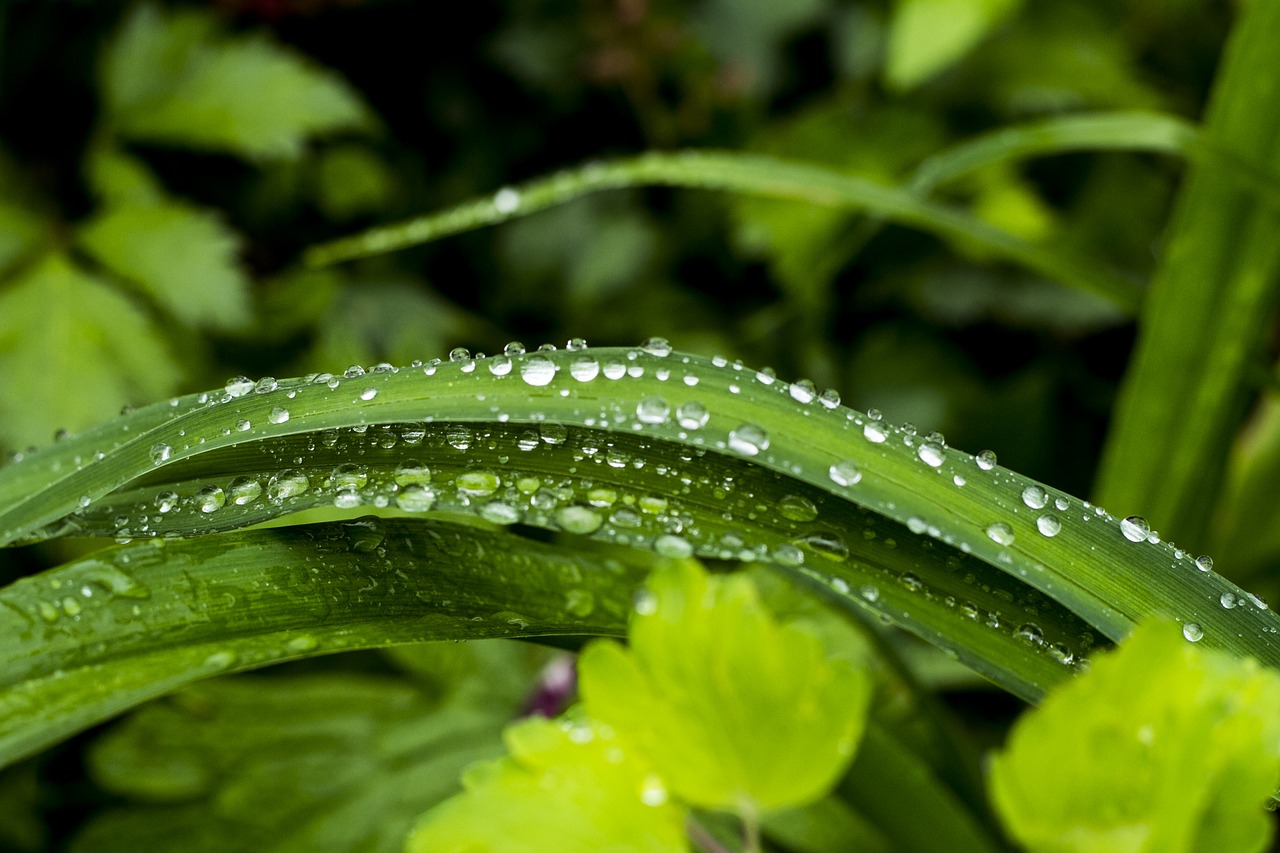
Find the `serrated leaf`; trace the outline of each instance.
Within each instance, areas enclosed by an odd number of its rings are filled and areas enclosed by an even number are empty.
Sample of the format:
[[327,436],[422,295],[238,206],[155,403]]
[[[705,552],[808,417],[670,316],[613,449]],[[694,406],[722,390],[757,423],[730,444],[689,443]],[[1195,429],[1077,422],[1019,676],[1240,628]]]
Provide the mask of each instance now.
[[102,76],[105,100],[115,129],[125,137],[261,159],[298,157],[306,139],[314,135],[367,126],[370,117],[358,96],[338,75],[315,66],[297,54],[260,36],[232,37],[221,34],[211,16],[197,12],[168,13],[148,4],[136,8],[105,53]]
[[1021,0],[898,0],[890,27],[886,74],[889,85],[901,91],[913,88],[960,59],[996,26],[1015,12],[1021,4]]
[[850,762],[863,728],[870,690],[867,674],[843,661],[828,659],[819,638],[795,624],[780,625],[764,607],[753,584],[745,577],[711,578],[695,565],[687,563],[657,572],[648,583],[652,599],[643,601],[629,629],[630,650],[610,641],[595,642],[584,651],[579,666],[584,708],[592,717],[638,743],[677,796],[698,807],[736,811],[745,804],[759,811],[801,806],[823,796]]
[[151,322],[135,304],[60,254],[49,254],[0,291],[0,372],[5,378],[0,387],[0,441],[15,447],[46,441],[57,428],[76,430],[112,415],[124,404],[170,394],[181,375]]
[[137,284],[170,314],[187,324],[223,328],[238,327],[248,319],[247,277],[237,264],[241,238],[212,213],[177,201],[146,204],[127,204],[110,207],[85,225],[80,234],[80,244],[108,269]]
[[400,853],[405,835],[423,810],[458,791],[460,774],[472,762],[501,754],[501,727],[516,711],[541,655],[536,647],[512,643],[483,642],[448,648],[466,657],[468,675],[446,704],[437,708],[432,693],[387,676],[340,674],[235,678],[213,681],[144,707],[97,742],[90,754],[91,771],[100,786],[133,802],[97,817],[77,837],[73,850],[190,851],[193,839],[201,850]]
[[1012,835],[1034,853],[1240,853],[1263,850],[1272,828],[1261,805],[1280,781],[1280,674],[1248,661],[1190,645],[1173,623],[1158,621],[1142,625],[1113,653],[1096,656],[1090,672],[1052,692],[1040,708],[1019,719],[1004,750],[991,763],[990,785],[995,804]]
[[689,850],[684,834],[684,810],[667,801],[665,790],[643,760],[603,728],[586,721],[556,721],[533,717],[510,726],[504,734],[511,756],[474,767],[463,777],[467,792],[435,808],[423,818],[411,835],[405,853],[541,853],[552,850],[612,850],[639,853],[676,853]]

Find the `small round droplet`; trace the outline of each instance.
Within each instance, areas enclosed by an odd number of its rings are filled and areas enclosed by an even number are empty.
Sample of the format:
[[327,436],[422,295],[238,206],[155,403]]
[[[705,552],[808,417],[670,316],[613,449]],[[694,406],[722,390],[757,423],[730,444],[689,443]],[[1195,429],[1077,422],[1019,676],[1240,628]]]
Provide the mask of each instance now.
[[237,376],[227,380],[224,387],[227,394],[233,398],[243,396],[251,392],[255,388],[255,383],[247,377],[243,376]]
[[376,388],[370,387],[363,390],[360,395],[360,400],[367,401],[374,399],[377,395],[378,392]]
[[504,376],[510,374],[512,367],[512,359],[504,354],[495,356],[488,360],[488,367],[491,374],[495,376]]
[[226,501],[224,490],[216,486],[206,486],[197,491],[195,498],[196,505],[201,512],[206,514],[215,512],[223,507]]
[[1033,646],[1041,646],[1044,642],[1043,631],[1039,626],[1033,623],[1024,623],[1018,627],[1014,635],[1016,638]]
[[636,411],[637,418],[641,423],[650,424],[658,424],[665,423],[670,417],[670,407],[662,397],[646,397],[637,404]]
[[786,495],[779,501],[777,506],[779,514],[792,521],[803,522],[813,521],[818,516],[818,510],[814,503],[806,497],[799,495]]
[[829,477],[836,484],[842,486],[851,486],[860,482],[862,475],[860,468],[850,460],[844,460],[831,465],[829,469]]
[[510,357],[515,357],[523,355],[527,352],[524,344],[518,341],[511,341],[504,346],[503,353]]
[[990,539],[998,544],[1006,546],[1011,545],[1015,538],[1012,528],[1007,524],[1003,522],[996,522],[988,525],[985,529],[986,534]]
[[455,481],[455,486],[460,494],[475,497],[482,497],[494,494],[501,485],[501,478],[495,473],[488,471],[468,471],[458,475]]
[[254,387],[254,392],[258,394],[270,393],[278,389],[279,383],[274,377],[266,376],[257,381]]
[[1146,540],[1150,532],[1149,526],[1144,518],[1137,516],[1130,516],[1120,522],[1120,529],[1125,538],[1133,542],[1142,542]]
[[918,447],[917,454],[921,460],[931,467],[936,468],[940,467],[945,460],[944,452],[941,446],[937,444],[926,442]]
[[1036,522],[1037,528],[1041,534],[1047,537],[1055,537],[1061,530],[1061,521],[1055,516],[1050,514],[1046,514],[1039,517]]
[[667,534],[658,537],[654,542],[653,548],[655,552],[662,556],[672,558],[684,558],[693,555],[693,547],[685,538],[672,534]]
[[1022,491],[1022,499],[1025,505],[1033,509],[1042,509],[1048,504],[1048,496],[1044,489],[1037,485],[1029,485]]
[[1231,592],[1224,592],[1219,599],[1221,606],[1225,609],[1234,609],[1240,601],[1235,594]]
[[229,485],[228,490],[232,503],[239,506],[251,504],[259,498],[263,491],[263,487],[257,479],[249,477],[236,477]]
[[884,428],[879,421],[872,420],[864,424],[863,432],[866,439],[874,443],[882,443],[886,440],[887,434]]
[[996,455],[993,451],[987,450],[982,450],[975,458],[975,462],[980,469],[987,470],[991,470],[996,467],[997,461]]
[[709,421],[709,413],[703,404],[695,401],[690,401],[680,405],[677,411],[677,421],[682,428],[689,430],[701,429]]
[[175,492],[166,490],[158,493],[154,498],[153,503],[156,509],[161,513],[167,513],[172,511],[178,504],[178,496]]
[[557,369],[555,364],[549,357],[538,355],[532,355],[520,365],[520,373],[523,380],[528,384],[535,387],[541,387],[550,384],[554,377]]
[[560,445],[566,443],[568,436],[568,432],[567,427],[562,424],[544,422],[540,424],[538,428],[540,437],[542,442],[551,445]]
[[839,392],[834,389],[829,388],[822,391],[819,395],[818,399],[822,406],[828,409],[833,409],[839,406],[841,399]]
[[150,450],[150,456],[153,464],[159,465],[169,460],[172,456],[173,451],[170,445],[163,443],[157,443],[152,446]]
[[587,349],[588,347],[586,340],[580,337],[576,337],[568,340],[564,349],[571,351],[579,351]]
[[509,215],[515,212],[519,207],[521,203],[521,194],[516,190],[509,187],[504,187],[497,192],[494,196],[492,202],[495,209],[499,214],[505,215]]
[[1203,637],[1203,630],[1199,624],[1194,622],[1188,622],[1183,625],[1182,632],[1185,639],[1190,642],[1199,642]]
[[599,513],[587,507],[579,506],[566,506],[557,511],[555,519],[558,525],[567,532],[582,535],[589,534],[599,529],[603,525],[603,520]]
[[471,361],[471,353],[466,347],[456,347],[449,352],[449,361],[453,363],[459,363]]
[[1213,559],[1207,555],[1201,555],[1195,559],[1196,568],[1200,571],[1204,572],[1208,572],[1212,570],[1214,563]]
[[744,456],[755,456],[769,447],[769,438],[764,429],[754,424],[746,423],[731,431],[728,436],[728,445],[730,449]]
[[267,419],[273,424],[279,425],[288,421],[290,417],[288,410],[282,407],[274,407],[270,412]]
[[396,483],[401,486],[429,484],[432,475],[428,466],[414,459],[405,459],[396,469],[393,476]]
[[790,385],[789,390],[790,395],[795,401],[806,405],[810,403],[815,399],[817,392],[816,387],[812,381],[805,379],[800,379]]
[[668,357],[672,351],[671,345],[665,338],[659,337],[651,337],[644,341],[641,345],[642,350],[651,355],[662,357]]
[[569,371],[571,377],[580,382],[588,382],[594,379],[599,375],[600,369],[599,363],[593,356],[583,354],[576,357],[570,362]]
[[446,433],[446,440],[449,445],[458,450],[466,451],[470,446],[473,440],[473,432],[470,427],[463,425],[454,425],[449,428]]

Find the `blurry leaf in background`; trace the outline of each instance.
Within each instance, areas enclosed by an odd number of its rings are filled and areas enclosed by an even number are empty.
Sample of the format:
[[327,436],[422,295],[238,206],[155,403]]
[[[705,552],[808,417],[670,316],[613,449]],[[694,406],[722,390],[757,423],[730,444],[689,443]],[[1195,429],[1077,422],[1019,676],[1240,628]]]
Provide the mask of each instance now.
[[109,126],[128,138],[262,159],[297,157],[308,136],[370,127],[371,118],[358,94],[333,72],[320,69],[301,56],[260,36],[226,36],[210,14],[197,11],[168,11],[146,3],[133,10],[103,56],[101,78]]
[[767,2],[740,3],[733,0],[704,0],[698,7],[692,30],[699,40],[713,53],[746,93],[756,96],[766,95],[775,88],[786,65],[782,49],[786,40],[801,30],[819,21],[827,12],[826,0],[771,0]]
[[0,203],[0,273],[2,273],[36,249],[46,229],[44,223],[36,216],[24,208],[12,204]]
[[91,188],[101,201],[116,204],[147,204],[163,200],[165,193],[157,178],[142,161],[111,145],[98,145],[87,152],[85,164],[86,178]]
[[0,849],[14,853],[32,853],[47,849],[48,829],[40,818],[37,808],[42,798],[41,783],[36,762],[24,762],[0,772]]
[[643,750],[676,797],[698,807],[729,811],[766,811],[803,805],[824,796],[850,763],[864,726],[871,690],[868,673],[844,659],[829,658],[819,637],[797,623],[780,624],[764,606],[753,583],[744,576],[712,577],[695,564],[687,563],[656,571],[648,581],[649,599],[641,599],[629,627],[629,648],[608,640],[596,640],[585,649],[578,664],[585,712]]
[[401,365],[442,355],[457,341],[481,337],[477,328],[480,324],[455,305],[408,279],[379,281],[372,273],[361,276],[361,282],[340,290],[318,328],[315,343],[305,360],[311,369],[339,370],[353,364],[365,365],[383,361]]
[[685,838],[683,809],[667,802],[666,793],[645,762],[606,729],[584,720],[532,718],[510,725],[503,734],[510,756],[472,767],[464,776],[465,793],[444,803],[424,815],[409,838],[405,853],[541,853],[553,850],[575,851],[616,850],[631,853],[682,853],[689,849]]
[[996,169],[993,174],[986,175],[973,202],[973,212],[981,219],[1006,231],[1031,242],[1043,242],[1054,233],[1056,222],[1054,211],[1048,206],[1030,183],[1021,179],[1012,169]]
[[152,321],[132,301],[60,254],[50,254],[0,289],[0,374],[6,378],[0,385],[0,442],[15,448],[48,441],[57,428],[77,430],[114,416],[123,404],[159,399],[172,392],[181,375]]
[[1013,15],[1022,6],[1022,0],[897,0],[891,22],[885,75],[888,83],[893,88],[902,91],[914,88],[960,59],[999,24]]
[[1006,746],[991,763],[990,784],[994,802],[1012,836],[1034,853],[1191,853],[1195,851],[1250,853],[1264,849],[1273,826],[1262,805],[1280,781],[1280,674],[1218,651],[1203,650],[1186,641],[1193,626],[1160,621],[1141,626],[1114,652],[1096,655],[1090,672],[1064,685],[1016,723]]
[[991,322],[1014,328],[1047,330],[1063,336],[1079,336],[1130,323],[1130,318],[1113,304],[1093,294],[1067,289],[1043,279],[1004,276],[987,271],[950,267],[927,274],[904,288],[907,300],[922,316],[940,326],[956,328]]
[[[422,652],[447,666],[442,681],[425,690],[397,677],[345,673],[235,677],[209,682],[144,707],[109,732],[91,751],[90,764],[101,786],[134,802],[100,815],[76,838],[75,851],[135,850],[159,853],[246,853],[262,851],[400,853],[409,827],[423,810],[458,791],[461,772],[473,762],[501,754],[500,728],[518,711],[544,653],[520,643],[486,641],[447,649],[442,659],[430,651]],[[403,654],[418,655],[417,647],[408,647]]]
[[383,210],[396,194],[396,179],[382,158],[368,148],[352,144],[347,144],[326,149],[321,154],[316,165],[315,198],[320,211],[330,220],[339,221]]
[[199,327],[236,328],[248,320],[247,277],[237,264],[241,240],[214,212],[175,201],[110,206],[87,223],[80,232],[80,244],[104,267],[141,287],[158,305],[183,323]]

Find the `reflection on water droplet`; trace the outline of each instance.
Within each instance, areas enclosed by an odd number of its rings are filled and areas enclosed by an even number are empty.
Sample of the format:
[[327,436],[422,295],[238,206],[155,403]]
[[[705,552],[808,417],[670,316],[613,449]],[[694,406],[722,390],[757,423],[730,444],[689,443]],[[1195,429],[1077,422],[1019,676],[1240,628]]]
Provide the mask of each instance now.
[[670,344],[665,338],[659,337],[650,337],[641,344],[641,349],[651,355],[662,357],[666,357],[670,355],[672,348]]
[[480,516],[484,519],[494,524],[507,525],[517,523],[520,519],[520,512],[516,507],[503,501],[493,501],[481,507]]
[[706,425],[709,419],[709,412],[700,402],[690,401],[681,405],[677,410],[677,421],[683,429],[694,430],[699,429]]
[[1239,602],[1237,596],[1231,592],[1224,592],[1220,597],[1220,603],[1223,608],[1228,609],[1234,609]]
[[1044,489],[1037,485],[1029,485],[1022,491],[1022,499],[1025,505],[1033,509],[1040,509],[1046,507],[1048,500],[1048,496]]
[[1036,522],[1039,532],[1046,537],[1054,537],[1061,531],[1061,523],[1058,518],[1050,514],[1046,514],[1039,517]]
[[241,506],[251,504],[259,498],[263,491],[263,487],[257,479],[243,476],[232,480],[227,489],[233,504]]
[[247,377],[243,376],[237,376],[227,380],[224,387],[226,392],[232,398],[244,396],[253,390],[255,383]]
[[669,419],[670,409],[666,401],[659,397],[648,397],[643,399],[637,404],[636,411],[637,418],[640,422],[648,424],[660,424],[665,422]]
[[1185,639],[1191,642],[1197,642],[1203,638],[1203,630],[1199,624],[1194,622],[1188,622],[1183,625],[1182,632]]
[[152,446],[150,450],[150,457],[154,465],[159,465],[171,458],[173,451],[170,445],[163,443],[157,443]]
[[985,528],[986,535],[993,541],[1001,545],[1007,546],[1012,544],[1014,540],[1014,534],[1011,528],[1008,524],[1001,522],[997,522],[989,525]]
[[161,513],[167,513],[173,510],[178,504],[178,495],[172,491],[161,491],[155,497],[153,503],[156,509]]
[[1133,542],[1142,542],[1146,540],[1150,532],[1149,524],[1142,517],[1136,516],[1130,516],[1120,522],[1120,529],[1125,538]]
[[757,425],[748,423],[730,431],[728,438],[728,448],[744,456],[755,456],[769,447],[769,439],[767,433]]
[[783,544],[773,549],[772,554],[773,560],[783,565],[792,566],[801,566],[804,562],[805,556],[803,551],[795,545],[787,544]]
[[578,534],[589,534],[599,529],[603,523],[602,517],[592,509],[581,506],[565,506],[556,512],[556,523],[567,532]]
[[307,476],[293,469],[285,469],[270,478],[267,487],[267,495],[269,500],[277,503],[286,499],[298,496],[306,492],[310,485]]
[[446,433],[446,440],[448,444],[458,450],[466,450],[470,447],[473,440],[473,433],[471,428],[460,424],[449,427]]
[[1037,625],[1033,623],[1024,623],[1018,627],[1014,635],[1016,638],[1034,646],[1038,646],[1042,645],[1044,641],[1042,629]]
[[1197,569],[1203,572],[1208,572],[1212,570],[1214,563],[1212,558],[1207,555],[1201,555],[1195,559],[1195,562]]
[[395,501],[398,508],[407,512],[424,512],[430,510],[436,501],[436,494],[430,487],[419,483],[414,483],[404,487],[397,493]]
[[568,435],[568,431],[565,425],[545,422],[540,424],[538,428],[541,439],[544,443],[551,445],[560,445],[566,442]]
[[920,459],[930,466],[936,468],[941,466],[944,461],[944,452],[940,445],[926,442],[919,447],[917,453]]
[[579,355],[572,360],[569,367],[570,376],[580,382],[588,382],[599,376],[600,368],[598,361],[590,355]]
[[370,387],[363,390],[360,395],[360,400],[367,401],[374,399],[377,395],[378,392],[376,388]]
[[863,475],[860,469],[852,460],[844,460],[831,465],[829,469],[829,477],[836,484],[842,486],[851,486],[859,483]]
[[983,450],[975,457],[975,461],[978,467],[984,470],[992,470],[997,464],[997,458],[995,452],[988,450]]
[[653,547],[655,552],[662,556],[672,558],[682,558],[691,556],[693,552],[693,547],[687,540],[682,537],[670,534],[666,534],[655,539]]
[[206,486],[197,491],[195,497],[196,506],[203,513],[212,513],[222,508],[226,501],[225,494],[222,488],[215,486]]
[[866,439],[874,443],[883,443],[886,439],[887,435],[881,424],[877,421],[869,421],[864,425],[863,432]]
[[291,416],[288,410],[282,407],[274,407],[270,412],[268,416],[270,423],[278,425],[287,422]]
[[816,387],[812,381],[805,379],[800,379],[789,386],[789,392],[791,397],[796,401],[802,404],[809,404],[815,399],[817,391]]
[[508,187],[504,187],[495,194],[492,200],[493,206],[498,213],[504,215],[509,215],[515,212],[519,207],[521,203],[521,194],[515,189]]
[[532,355],[520,365],[520,373],[523,380],[531,386],[539,387],[549,385],[554,378],[557,368],[555,364],[550,358],[540,355]]
[[494,494],[501,485],[501,478],[495,473],[488,471],[469,471],[458,475],[455,481],[455,486],[460,494],[471,496],[486,496]]
[[818,514],[818,510],[812,501],[802,495],[786,495],[778,502],[778,512],[785,518],[799,522],[806,522],[814,520]]

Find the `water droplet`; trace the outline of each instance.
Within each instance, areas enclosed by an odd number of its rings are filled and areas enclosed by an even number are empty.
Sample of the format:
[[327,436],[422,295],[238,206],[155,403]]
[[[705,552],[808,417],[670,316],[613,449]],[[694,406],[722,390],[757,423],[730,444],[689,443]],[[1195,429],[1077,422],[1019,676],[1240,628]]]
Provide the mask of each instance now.
[[563,444],[567,441],[568,433],[567,427],[561,424],[551,423],[543,423],[539,424],[539,433],[542,441],[547,444],[552,445],[559,445]]
[[152,446],[150,450],[150,456],[153,464],[160,465],[171,458],[173,451],[170,445],[163,443],[157,443]]
[[917,454],[921,460],[931,467],[937,468],[941,466],[945,459],[944,452],[940,445],[926,442],[918,448]]
[[670,355],[672,348],[670,344],[665,338],[659,337],[650,337],[642,343],[640,348],[648,354],[660,357],[666,357]]
[[800,379],[790,385],[789,390],[790,396],[796,401],[802,404],[809,404],[815,399],[817,391],[816,387],[812,381],[805,379]]
[[257,381],[253,389],[255,393],[260,394],[270,393],[278,389],[279,383],[274,377],[266,376]]
[[455,486],[459,493],[464,495],[484,497],[494,494],[501,485],[501,478],[495,473],[488,471],[469,471],[458,475],[455,481]]
[[788,519],[799,522],[808,522],[814,520],[818,514],[817,508],[812,501],[802,495],[786,495],[779,501],[777,506],[779,514]]
[[286,644],[287,651],[298,653],[303,653],[311,651],[317,648],[318,642],[314,637],[307,635],[301,635],[290,639]]
[[377,395],[378,392],[376,388],[370,387],[363,390],[360,395],[360,400],[367,401],[374,399]]
[[993,541],[1001,545],[1007,546],[1012,544],[1015,537],[1012,529],[1008,524],[1001,522],[995,522],[985,528],[986,535]]
[[1017,628],[1014,635],[1017,639],[1032,645],[1037,646],[1042,645],[1044,641],[1042,629],[1037,625],[1033,623],[1024,623]]
[[728,448],[744,456],[754,456],[769,447],[769,439],[767,433],[758,425],[747,423],[731,431],[728,436]]
[[343,373],[344,378],[356,378],[365,375],[366,371],[361,365],[354,364],[348,366]]
[[465,347],[456,347],[448,353],[449,361],[453,363],[461,363],[471,361],[471,352]]
[[602,526],[603,520],[600,514],[587,507],[579,506],[565,506],[556,512],[556,522],[564,530],[570,533],[586,535],[596,531]]
[[239,419],[236,424],[236,430],[243,432],[251,429],[252,423],[247,419]]
[[226,498],[223,489],[216,486],[206,486],[197,491],[195,495],[195,504],[201,512],[206,514],[215,512],[225,506]]
[[874,603],[878,601],[880,596],[880,592],[878,588],[872,585],[865,585],[860,588],[860,594],[863,599],[871,603]]
[[672,534],[668,534],[658,537],[655,541],[653,547],[655,552],[662,556],[672,558],[683,558],[691,556],[693,552],[693,547],[685,538]]
[[844,460],[831,465],[829,469],[829,477],[836,484],[842,486],[851,486],[860,482],[862,475],[860,468],[853,462],[849,460]]
[[1064,497],[1059,497],[1055,499],[1054,504],[1055,508],[1060,511],[1066,511],[1069,507],[1069,501]]
[[1061,523],[1058,518],[1050,514],[1046,514],[1039,517],[1036,522],[1039,532],[1046,537],[1054,537],[1061,531]]
[[637,419],[642,423],[651,424],[658,424],[665,423],[670,417],[670,407],[663,398],[654,396],[642,399],[637,405],[636,410]]
[[1233,592],[1224,592],[1219,599],[1221,606],[1226,609],[1234,609],[1238,603],[1238,598]]
[[368,474],[366,469],[362,466],[350,463],[345,463],[335,468],[331,477],[333,488],[338,489],[356,489],[363,488],[368,482]]
[[801,549],[794,545],[788,544],[777,546],[772,552],[772,557],[774,561],[783,565],[792,566],[799,566],[803,564],[805,558],[804,553]]
[[590,355],[579,355],[572,360],[569,367],[570,376],[579,382],[588,382],[599,376],[600,368],[598,361]]
[[532,355],[520,365],[520,373],[523,380],[531,386],[539,387],[548,385],[554,378],[557,368],[554,362],[549,357],[538,355]]
[[161,491],[154,498],[153,503],[156,509],[161,513],[167,513],[173,510],[178,504],[178,495],[172,491]]
[[249,393],[253,390],[255,383],[247,377],[243,376],[237,376],[227,380],[225,384],[224,389],[229,396],[234,398],[243,396]]
[[429,483],[432,475],[429,467],[415,459],[405,459],[396,469],[394,473],[394,480],[398,485],[403,486],[417,484],[419,485]]
[[269,500],[278,503],[284,500],[298,496],[306,492],[310,485],[306,475],[293,469],[285,469],[274,475],[269,479],[267,487],[267,495]]
[[1150,532],[1149,524],[1142,517],[1136,516],[1130,516],[1120,522],[1120,529],[1125,538],[1133,542],[1142,542],[1146,540]]
[[953,476],[953,483],[958,487],[962,487],[966,485],[967,481],[965,477],[958,473]]
[[677,421],[683,429],[694,430],[699,429],[706,425],[709,419],[709,413],[703,404],[695,401],[689,401],[679,406],[677,410]]
[[480,516],[489,522],[502,525],[516,524],[520,520],[520,512],[516,507],[503,501],[493,501],[481,507]]
[[874,443],[883,443],[886,439],[887,435],[885,429],[878,420],[870,420],[864,424],[863,432],[866,439]]
[[279,425],[288,421],[290,417],[288,410],[282,407],[274,407],[270,412],[267,419],[273,424]]
[[1022,491],[1022,499],[1025,505],[1033,509],[1040,509],[1046,507],[1048,500],[1048,496],[1044,489],[1037,485],[1029,485]]
[[526,348],[524,344],[518,341],[511,341],[504,346],[503,353],[509,357],[517,357],[526,354]]
[[263,492],[263,488],[260,482],[254,478],[241,476],[232,480],[227,488],[233,504],[241,506],[250,504],[257,500]]
[[1204,572],[1208,572],[1212,570],[1214,563],[1213,559],[1207,555],[1201,555],[1195,559],[1196,568],[1200,571]]
[[509,215],[517,211],[521,203],[521,194],[516,190],[509,187],[504,187],[495,193],[492,202],[497,212],[503,215]]
[[839,406],[841,399],[840,394],[834,389],[829,388],[822,391],[818,398],[822,406],[829,409],[833,409]]
[[988,450],[983,450],[975,457],[975,461],[978,467],[984,470],[991,470],[997,465],[997,458],[995,452]]
[[470,447],[473,440],[473,432],[470,427],[463,425],[453,425],[446,431],[446,440],[449,445],[460,451],[465,451]]
[[1203,630],[1199,624],[1194,622],[1188,622],[1183,625],[1182,632],[1185,639],[1190,642],[1199,642],[1203,637]]
[[425,512],[431,509],[436,500],[436,494],[430,487],[419,483],[415,483],[403,487],[396,495],[395,501],[398,508],[407,512]]
[[364,502],[361,494],[354,487],[345,487],[337,489],[333,499],[333,503],[336,508],[347,509],[359,506]]

